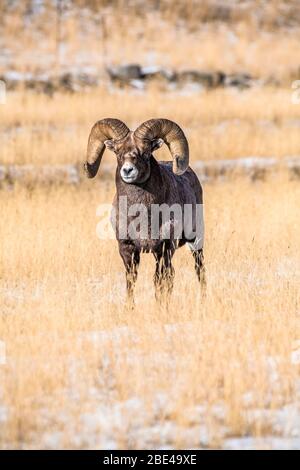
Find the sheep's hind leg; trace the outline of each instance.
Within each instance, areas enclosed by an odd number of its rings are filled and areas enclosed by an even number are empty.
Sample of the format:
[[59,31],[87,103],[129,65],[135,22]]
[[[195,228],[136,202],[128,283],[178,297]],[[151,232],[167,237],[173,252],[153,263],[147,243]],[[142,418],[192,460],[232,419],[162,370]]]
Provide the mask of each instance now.
[[156,262],[156,268],[154,277],[155,293],[156,300],[160,302],[164,301],[168,302],[173,289],[173,285],[175,273],[175,271],[172,265],[172,258],[174,253],[174,249],[164,247],[160,252],[154,254]]
[[140,261],[140,252],[136,249],[134,245],[126,243],[119,243],[119,250],[125,267],[126,273],[126,278],[127,300],[127,306],[134,306],[134,298],[133,294],[134,290],[134,286],[137,280],[138,268]]
[[207,294],[206,293],[206,275],[204,261],[203,248],[201,248],[201,249],[193,251],[192,252],[194,258],[195,264],[195,269],[198,279],[200,283],[203,295]]

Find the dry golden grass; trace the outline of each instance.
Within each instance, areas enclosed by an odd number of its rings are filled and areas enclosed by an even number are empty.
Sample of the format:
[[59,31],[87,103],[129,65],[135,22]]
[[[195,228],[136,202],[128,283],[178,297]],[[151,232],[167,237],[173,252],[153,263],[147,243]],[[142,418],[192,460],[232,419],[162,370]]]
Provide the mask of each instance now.
[[82,2],[96,5],[94,10],[82,10],[75,7],[76,2],[71,2],[71,7],[64,6],[58,22],[57,11],[49,1],[48,7],[35,16],[29,16],[30,9],[25,2],[17,2],[14,8],[5,8],[0,18],[1,40],[3,51],[10,50],[7,61],[0,64],[0,74],[8,69],[31,72],[53,72],[76,66],[80,68],[89,65],[102,74],[104,66],[114,63],[137,61],[143,64],[157,64],[179,68],[199,68],[217,70],[221,69],[227,73],[236,72],[247,72],[262,78],[273,76],[289,85],[292,77],[296,78],[299,74],[299,21],[300,9],[297,0],[287,2],[272,0],[262,3],[256,0],[248,2],[224,2],[222,8],[213,0],[197,2],[172,1],[161,2],[153,8],[153,3],[137,2]]
[[[206,300],[202,302],[190,254],[184,247],[175,254],[176,281],[174,294],[169,309],[155,304],[152,283],[154,265],[151,255],[144,255],[137,285],[135,310],[124,310],[125,287],[122,264],[114,241],[98,241],[95,231],[98,220],[95,214],[98,204],[112,201],[113,186],[100,180],[77,187],[37,188],[30,190],[16,187],[12,192],[1,192],[1,245],[0,276],[1,304],[0,324],[1,338],[6,343],[7,365],[0,366],[1,386],[0,405],[6,407],[8,420],[0,421],[0,448],[94,448],[105,447],[132,448],[168,446],[177,448],[198,446],[221,447],[229,436],[255,436],[261,438],[261,446],[266,447],[265,436],[288,432],[289,422],[298,413],[299,366],[291,362],[291,351],[300,337],[299,308],[300,257],[299,248],[299,208],[300,188],[298,182],[289,182],[279,175],[266,182],[254,184],[242,179],[229,183],[205,185],[206,246],[205,250],[208,275],[208,291]],[[279,409],[289,409],[291,413],[280,430],[272,425],[272,415]],[[254,417],[252,410],[263,410]]]
[[[206,300],[202,300],[190,253],[184,247],[175,254],[175,288],[169,307],[155,303],[153,284],[154,261],[151,255],[143,255],[136,290],[136,308],[126,310],[124,272],[115,241],[99,241],[96,234],[98,204],[112,201],[114,190],[112,181],[101,178],[101,168],[98,178],[76,186],[22,187],[17,185],[10,191],[0,190],[0,340],[6,344],[6,365],[0,364],[0,448],[141,448],[242,447],[244,436],[251,447],[276,447],[275,436],[282,440],[279,445],[299,446],[300,293],[299,210],[300,187],[298,181],[288,181],[285,174],[272,175],[264,182],[252,183],[243,178],[205,184],[206,256],[208,287]],[[8,93],[6,106],[0,106],[0,164],[38,164],[83,163],[89,130],[96,120],[110,116],[122,119],[132,128],[150,117],[167,117],[179,123],[188,135],[192,161],[257,156],[283,157],[300,154],[300,107],[292,104],[291,80],[298,78],[300,33],[298,24],[299,2],[270,1],[266,6],[255,0],[230,10],[226,18],[212,0],[199,1],[194,9],[189,2],[161,0],[159,12],[145,10],[132,2],[97,0],[80,0],[80,5],[96,4],[97,18],[74,8],[61,17],[60,28],[52,5],[24,27],[24,14],[29,2],[18,2],[17,10],[4,11],[5,1],[0,6],[1,49],[0,74],[9,70],[51,74],[91,66],[102,79],[105,66],[114,63],[138,62],[181,69],[194,68],[249,73],[258,78],[273,77],[280,80],[282,88],[264,87],[244,91],[220,90],[186,94],[163,91],[158,83],[150,85],[145,93],[99,87],[85,93],[44,95],[20,91]],[[156,153],[158,158],[169,158],[166,148]],[[106,151],[104,161],[113,162],[113,155]]]
[[[291,103],[292,94],[290,90],[278,89],[249,90],[241,93],[223,90],[188,96],[162,92],[155,88],[144,94],[125,92],[110,92],[104,89],[82,94],[57,94],[52,98],[32,93],[9,93],[6,106],[0,106],[1,163],[35,164],[78,163],[84,161],[87,138],[91,127],[96,120],[109,116],[120,118],[133,128],[143,121],[152,117],[166,117],[178,122],[186,132],[190,143],[192,160],[202,160],[235,158],[247,156],[268,156],[281,157],[300,154],[300,139],[299,132],[300,106]],[[157,154],[160,158],[169,157],[165,148]],[[111,162],[113,157],[108,151],[104,158]]]

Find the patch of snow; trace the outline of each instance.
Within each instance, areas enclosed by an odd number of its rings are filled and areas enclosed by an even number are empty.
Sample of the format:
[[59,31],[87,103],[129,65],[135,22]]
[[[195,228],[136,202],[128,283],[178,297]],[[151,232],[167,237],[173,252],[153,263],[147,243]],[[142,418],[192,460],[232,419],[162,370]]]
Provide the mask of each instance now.
[[300,450],[300,439],[292,439],[281,437],[274,437],[270,436],[261,438],[249,437],[232,438],[224,440],[223,448],[227,450],[290,450]]

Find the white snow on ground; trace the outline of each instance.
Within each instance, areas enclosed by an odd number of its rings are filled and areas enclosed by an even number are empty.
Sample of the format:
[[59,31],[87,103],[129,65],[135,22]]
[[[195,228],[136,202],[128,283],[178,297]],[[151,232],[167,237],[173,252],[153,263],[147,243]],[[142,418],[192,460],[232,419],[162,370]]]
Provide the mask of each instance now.
[[[135,329],[128,327],[119,327],[110,330],[83,332],[78,335],[78,341],[92,344],[96,351],[102,351],[101,364],[105,377],[97,384],[87,392],[93,399],[94,406],[90,411],[83,410],[76,425],[76,433],[73,427],[73,417],[63,415],[54,417],[70,430],[69,441],[74,448],[116,449],[121,447],[172,449],[178,439],[190,448],[205,448],[211,444],[211,436],[205,420],[207,413],[206,403],[200,403],[196,406],[186,410],[185,414],[188,426],[181,425],[172,420],[173,398],[158,390],[151,404],[144,402],[143,398],[134,396],[122,401],[117,401],[113,391],[113,378],[111,374],[111,357],[105,353],[105,346],[109,343],[114,352],[114,360],[116,364],[125,360],[128,365],[136,366],[141,362],[150,371],[162,366],[167,368],[168,372],[177,373],[170,354],[153,351],[149,354],[138,352],[140,348],[131,348],[139,343],[140,339]],[[226,449],[251,449],[255,448],[278,449],[300,449],[300,414],[299,403],[290,403],[278,409],[263,409],[252,408],[252,390],[244,396],[245,408],[245,416],[248,423],[255,423],[259,419],[268,425],[271,434],[259,439],[247,435],[236,437],[232,436],[224,424],[227,411],[225,404],[221,403],[209,409],[209,414],[217,420],[220,445]],[[37,282],[29,290],[27,285],[20,284],[3,289],[0,293],[6,299],[20,303],[29,298],[38,299],[43,295],[45,286]],[[181,322],[181,323],[158,325],[158,336],[163,327],[163,335],[171,342],[177,340],[180,330],[180,341],[187,342],[195,332],[194,322]],[[64,433],[56,428],[55,432],[46,432],[36,437],[36,444],[40,448],[53,449],[63,447]],[[88,279],[87,286],[96,302],[103,302],[103,296],[108,293],[113,279],[101,278]],[[288,271],[290,277],[299,278],[298,265],[288,258],[283,258],[278,264],[276,275],[283,278]],[[275,388],[279,378],[278,358],[266,357],[270,382]],[[114,284],[121,287],[117,289],[119,297],[109,297],[109,301],[120,303],[124,301],[125,293],[124,273],[115,274]],[[266,291],[267,281],[260,278],[252,271],[245,280],[256,289],[262,287],[262,292]],[[290,362],[297,367],[300,363],[300,339],[291,344]],[[141,292],[137,293],[136,304],[145,301],[145,291],[149,299],[153,297],[152,282],[151,279]],[[76,363],[70,363],[69,374],[75,379],[70,381],[73,385],[69,392],[70,399],[76,400]],[[0,427],[5,425],[9,412],[0,396]],[[239,272],[232,272],[231,276],[234,281],[244,283],[245,279],[239,279]],[[184,275],[192,278],[194,273],[187,269]],[[45,421],[53,419],[45,409]],[[118,353],[122,344],[122,356]],[[300,396],[300,380],[297,388]],[[124,347],[127,342],[131,347]]]
[[[68,437],[71,447],[91,449],[117,449],[121,446],[127,448],[164,449],[172,449],[179,438],[189,448],[207,448],[211,443],[211,437],[205,421],[208,409],[205,403],[186,409],[185,415],[188,426],[178,424],[172,420],[173,402],[172,397],[158,391],[150,405],[140,397],[133,396],[123,401],[117,401],[114,395],[113,388],[109,386],[110,366],[110,358],[103,353],[102,366],[106,372],[105,384],[90,389],[90,396],[96,399],[94,408],[88,411],[83,411],[76,425],[72,421],[72,416],[61,415],[55,418],[71,430]],[[271,434],[261,438],[255,438],[250,436],[232,437],[230,430],[223,424],[226,413],[226,405],[222,403],[209,408],[209,413],[218,423],[218,435],[221,447],[225,449],[300,449],[300,412],[298,403],[291,403],[279,409],[259,409],[251,408],[252,395],[250,390],[245,396],[245,415],[248,423],[255,423],[258,419],[268,425]],[[130,344],[139,342],[135,329],[127,327],[120,327],[107,331],[93,331],[79,335],[79,341],[90,341],[99,350],[105,351],[105,345],[108,341],[115,352],[114,362],[123,361],[125,353],[126,362],[133,365],[141,360],[150,370],[163,364],[170,370],[172,366],[172,359],[169,354],[152,353],[147,355],[122,347],[122,358],[116,354],[126,339]],[[47,432],[38,436],[36,444],[40,448],[54,449],[63,447],[64,432],[56,430],[55,432]],[[189,338],[195,328],[192,322],[164,325],[164,333],[171,341],[178,337],[179,328],[181,338]],[[270,380],[275,386],[278,379],[277,360],[273,358],[265,358],[269,366]],[[300,340],[293,343],[291,350],[291,363],[300,364]],[[9,412],[6,408],[0,405],[0,426],[4,426]],[[70,364],[70,373],[76,381],[76,364]],[[45,422],[52,417],[44,410]],[[106,385],[105,398],[103,394],[103,385]],[[70,390],[70,399],[74,391]]]
[[[93,449],[117,449],[121,446],[128,448],[163,449],[172,449],[178,439],[185,443],[185,447],[203,449],[211,445],[211,435],[205,423],[205,417],[207,413],[206,405],[200,405],[186,410],[186,416],[189,426],[180,425],[169,419],[160,420],[159,416],[171,416],[172,408],[172,397],[162,393],[157,393],[150,407],[145,404],[141,398],[135,397],[119,402],[107,399],[99,400],[99,404],[90,412],[82,413],[76,433],[71,435],[71,446]],[[254,423],[259,419],[270,426],[270,434],[260,438],[255,438],[250,436],[232,437],[229,429],[222,425],[226,410],[224,405],[220,404],[209,409],[209,414],[218,420],[218,436],[220,440],[220,446],[225,449],[300,449],[300,414],[299,407],[295,404],[286,405],[280,409],[248,409],[247,414],[248,423]],[[62,446],[63,433],[55,432],[41,436],[40,447],[53,449]]]
[[300,450],[300,438],[293,438],[295,439],[280,437],[267,436],[261,439],[259,438],[247,437],[226,439],[224,442],[223,448],[227,450],[285,450]]
[[[172,397],[158,391],[150,405],[140,397],[134,396],[122,401],[116,401],[110,381],[110,358],[103,353],[102,366],[105,370],[105,383],[98,389],[97,386],[90,390],[90,396],[96,398],[96,404],[92,410],[82,412],[76,427],[76,432],[72,431],[72,417],[61,415],[61,423],[67,423],[71,431],[68,437],[71,446],[75,448],[98,449],[138,448],[153,449],[172,449],[179,438],[189,448],[206,448],[211,445],[211,435],[206,423],[208,409],[205,403],[186,409],[185,415],[188,426],[179,424],[172,420],[173,404]],[[300,414],[299,403],[291,403],[278,409],[251,408],[252,394],[250,390],[245,396],[245,416],[249,425],[261,420],[270,430],[270,435],[260,438],[255,438],[250,436],[232,437],[231,432],[223,423],[227,412],[225,404],[221,403],[209,408],[209,415],[218,422],[217,432],[221,447],[225,449],[300,449]],[[158,353],[144,354],[124,347],[124,340],[128,340],[131,345],[140,341],[134,328],[120,327],[107,331],[93,331],[80,334],[80,341],[91,341],[99,351],[104,350],[108,341],[115,352],[114,364],[125,359],[127,364],[135,365],[141,361],[146,364],[149,371],[162,364],[172,370],[172,359],[170,355]],[[181,338],[189,338],[195,328],[192,322],[164,325],[164,332],[171,342],[177,338],[179,329]],[[39,436],[39,448],[59,449],[63,444],[64,433],[56,431]],[[269,367],[270,381],[275,387],[278,380],[277,359],[266,356],[266,362]],[[297,365],[300,355],[300,340],[292,344],[291,362]],[[76,379],[76,364],[70,368],[70,373],[74,373]],[[122,343],[122,356],[117,354]],[[103,396],[103,385],[107,390]],[[300,380],[298,386],[300,396]]]

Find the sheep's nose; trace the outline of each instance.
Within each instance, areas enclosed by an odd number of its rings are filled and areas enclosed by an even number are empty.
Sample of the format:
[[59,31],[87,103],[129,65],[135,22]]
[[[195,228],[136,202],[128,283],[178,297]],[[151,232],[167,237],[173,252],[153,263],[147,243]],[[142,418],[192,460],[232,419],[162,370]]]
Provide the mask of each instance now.
[[123,167],[123,172],[125,176],[130,176],[131,172],[132,174],[133,168],[134,167]]

